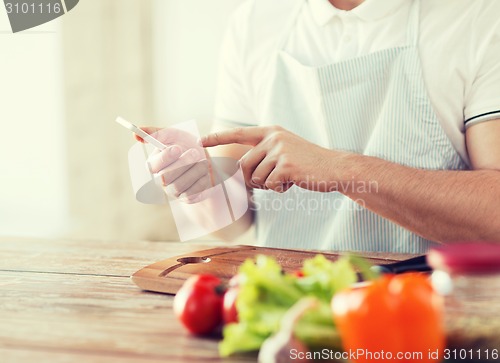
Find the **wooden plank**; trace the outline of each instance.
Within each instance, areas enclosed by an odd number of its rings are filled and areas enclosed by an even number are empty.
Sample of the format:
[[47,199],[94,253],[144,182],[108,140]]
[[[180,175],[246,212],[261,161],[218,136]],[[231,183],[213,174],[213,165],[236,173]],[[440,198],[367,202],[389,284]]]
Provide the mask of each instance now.
[[0,348],[1,363],[73,363],[77,362],[88,363],[148,363],[152,362],[173,363],[223,362],[225,363],[252,362],[256,363],[256,358],[243,358],[222,360],[218,358],[204,357],[191,357],[187,356],[177,357],[169,357],[166,360],[164,356],[158,356],[147,354],[129,354],[125,355],[121,354],[98,354],[90,352],[85,352],[61,350],[43,350],[9,347],[11,348]]
[[[83,240],[50,240],[27,238],[16,238],[0,237],[0,270],[13,271],[50,272],[56,273],[119,276],[129,276],[138,270],[154,263],[174,256],[181,255],[213,247],[219,247],[223,248],[232,246],[231,244],[213,241],[204,243],[155,242],[139,241],[135,242],[127,241]],[[399,260],[410,257],[407,255],[370,253],[369,256],[376,258]]]
[[169,257],[211,247],[227,245],[220,242],[200,243],[158,242],[137,241],[139,242],[122,241],[76,240],[48,240],[28,238],[14,238],[0,237],[0,270],[9,271],[31,271],[73,274],[92,274],[118,276],[129,276],[140,268]]
[[[142,292],[134,286],[128,278],[15,272],[0,272],[0,307],[2,314],[0,321],[0,347],[10,352],[10,356],[27,357],[25,362],[32,362],[27,358],[38,355],[58,356],[62,361],[72,355],[78,356],[72,361],[105,361],[110,357],[129,357],[132,361],[163,360],[169,362],[194,362],[205,361],[216,362],[220,361],[217,351],[218,338],[196,338],[185,332],[175,318],[172,309],[172,296]],[[231,358],[232,362],[256,361],[252,358]],[[48,359],[39,361],[53,361]]]

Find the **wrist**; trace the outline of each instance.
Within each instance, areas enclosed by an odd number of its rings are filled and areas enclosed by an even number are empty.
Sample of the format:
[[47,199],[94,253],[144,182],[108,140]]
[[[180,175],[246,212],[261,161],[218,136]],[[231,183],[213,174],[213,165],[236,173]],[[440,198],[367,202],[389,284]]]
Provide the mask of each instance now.
[[383,182],[383,179],[387,180],[388,175],[392,168],[392,163],[376,157],[353,153],[344,153],[338,160],[338,168],[339,192],[351,198],[356,198],[362,195],[379,193],[379,183]]
[[350,152],[338,151],[334,151],[335,155],[331,164],[331,177],[334,182],[337,191],[349,197],[353,197],[359,194],[366,193],[378,188],[378,182],[372,179],[368,172],[373,161],[377,159],[371,157]]
[[324,169],[328,171],[325,180],[327,181],[328,191],[335,191],[343,193],[344,186],[354,181],[353,180],[353,174],[352,167],[356,162],[355,158],[356,154],[342,151],[328,149],[326,157],[327,163],[327,167]]

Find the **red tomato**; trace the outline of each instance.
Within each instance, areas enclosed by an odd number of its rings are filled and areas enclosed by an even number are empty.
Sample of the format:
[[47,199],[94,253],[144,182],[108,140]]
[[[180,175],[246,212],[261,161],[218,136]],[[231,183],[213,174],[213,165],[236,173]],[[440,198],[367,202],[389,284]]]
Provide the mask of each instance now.
[[236,301],[239,293],[239,289],[237,287],[233,287],[226,291],[224,296],[223,307],[223,318],[224,324],[234,323],[238,323],[238,314],[236,305]]
[[298,270],[294,272],[294,276],[298,278],[301,278],[305,276],[304,272],[302,270]]
[[173,305],[175,314],[184,327],[192,333],[197,335],[208,334],[212,332],[219,326],[222,321],[223,290],[220,279],[211,275],[197,275],[189,278],[180,289],[175,296]]

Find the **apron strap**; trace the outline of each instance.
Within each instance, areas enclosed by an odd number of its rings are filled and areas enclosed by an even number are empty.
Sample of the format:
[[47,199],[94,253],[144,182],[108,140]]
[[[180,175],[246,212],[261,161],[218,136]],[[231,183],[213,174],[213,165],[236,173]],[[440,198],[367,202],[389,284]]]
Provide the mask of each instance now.
[[407,41],[410,45],[415,47],[418,45],[419,35],[420,8],[420,0],[413,0],[411,6],[408,20],[407,31]]

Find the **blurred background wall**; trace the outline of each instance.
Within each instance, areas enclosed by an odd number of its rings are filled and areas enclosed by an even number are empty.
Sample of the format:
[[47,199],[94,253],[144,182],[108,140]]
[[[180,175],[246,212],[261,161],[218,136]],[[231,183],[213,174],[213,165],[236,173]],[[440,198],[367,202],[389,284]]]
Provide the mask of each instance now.
[[229,15],[243,0],[214,0],[209,2],[198,0],[81,0],[77,7],[63,17],[29,31],[17,34],[10,33],[6,14],[0,10],[0,124],[3,136],[0,145],[0,234],[132,240],[139,239],[159,240],[178,239],[168,206],[152,206],[139,204],[133,196],[128,174],[127,153],[133,142],[131,134],[113,122],[118,114],[138,124],[161,126],[196,118],[203,133],[207,132],[211,123],[216,72],[219,48]]

